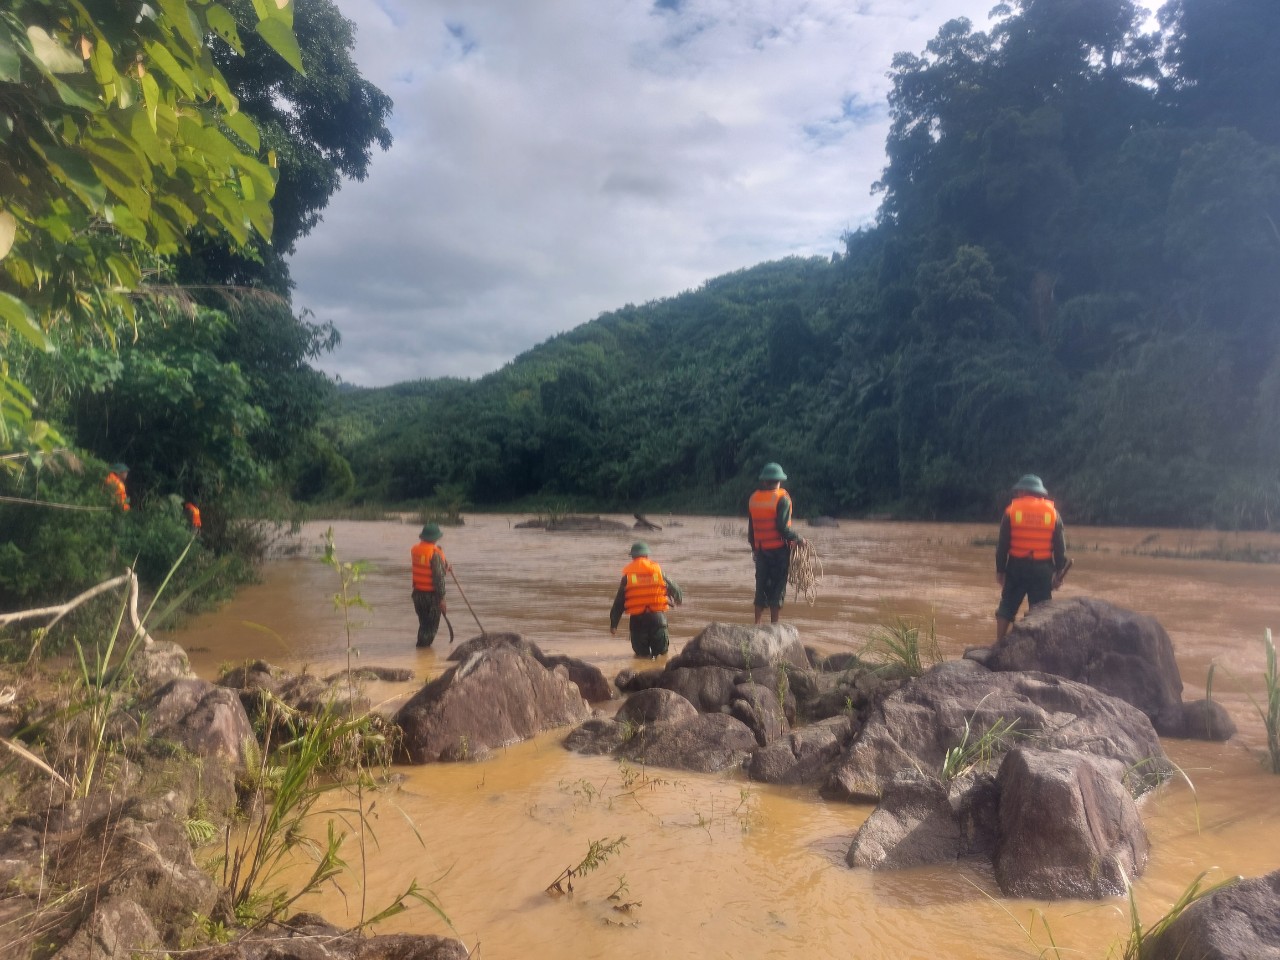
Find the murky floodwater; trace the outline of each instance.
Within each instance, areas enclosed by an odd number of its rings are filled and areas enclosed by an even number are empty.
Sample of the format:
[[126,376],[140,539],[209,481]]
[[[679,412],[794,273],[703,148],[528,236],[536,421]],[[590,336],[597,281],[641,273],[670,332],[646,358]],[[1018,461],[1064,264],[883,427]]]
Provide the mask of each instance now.
[[[994,958],[1037,957],[1049,943],[1042,916],[1064,956],[1102,957],[1126,928],[1123,903],[1001,901],[989,871],[969,866],[876,873],[848,869],[843,856],[870,807],[825,803],[812,790],[762,786],[735,775],[712,776],[634,767],[563,751],[560,731],[504,751],[487,763],[406,767],[403,789],[379,798],[366,888],[371,913],[416,879],[433,887],[457,934],[482,958],[623,957]],[[1142,804],[1153,856],[1137,890],[1144,917],[1157,918],[1197,873],[1258,875],[1280,867],[1280,781],[1259,765],[1264,731],[1247,695],[1260,696],[1263,628],[1280,629],[1280,571],[1275,566],[1141,557],[1127,552],[1140,543],[1182,553],[1221,541],[1274,548],[1280,537],[1148,530],[1068,528],[1075,566],[1061,596],[1092,595],[1156,616],[1172,636],[1189,698],[1202,696],[1209,663],[1217,664],[1213,695],[1231,711],[1241,734],[1227,745],[1166,741],[1165,748],[1195,784],[1171,783]],[[784,609],[806,642],[828,651],[860,648],[872,625],[889,613],[933,616],[945,655],[990,642],[997,594],[992,556],[993,526],[845,522],[839,529],[806,530],[826,568],[818,604]],[[634,664],[623,628],[610,638],[607,614],[633,533],[568,536],[512,528],[518,518],[482,515],[447,533],[441,544],[486,631],[517,631],[549,651],[596,662],[608,676]],[[176,635],[203,676],[249,656],[318,672],[346,664],[346,630],[332,603],[336,574],[318,560],[323,525],[304,528],[300,556],[268,565],[265,581]],[[370,563],[360,591],[372,609],[354,611],[352,637],[361,663],[412,667],[418,680],[371,689],[390,708],[446,667],[449,633],[443,625],[434,650],[416,651],[407,562],[417,525],[345,522],[333,524],[341,556]],[[743,521],[655,517],[666,529],[645,535],[664,570],[685,588],[686,604],[670,614],[673,650],[711,621],[750,622],[752,568]],[[543,888],[586,853],[589,841],[626,836],[626,845],[561,900],[547,897]],[[340,923],[359,918],[359,884],[349,881],[345,898],[333,892],[308,905]],[[421,907],[383,924],[381,931],[451,932],[439,919]],[[459,643],[480,631],[451,583],[449,614]]]

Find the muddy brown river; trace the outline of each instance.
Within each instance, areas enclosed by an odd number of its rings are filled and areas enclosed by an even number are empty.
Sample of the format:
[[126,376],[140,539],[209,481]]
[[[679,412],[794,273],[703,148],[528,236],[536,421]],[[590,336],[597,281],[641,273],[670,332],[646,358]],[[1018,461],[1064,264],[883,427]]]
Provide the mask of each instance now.
[[[1065,957],[1103,958],[1127,930],[1127,903],[1002,900],[987,868],[971,865],[875,873],[847,868],[844,853],[872,807],[823,802],[812,789],[769,787],[736,775],[702,775],[629,766],[563,751],[561,730],[499,752],[489,762],[403,767],[401,788],[377,797],[367,869],[367,903],[373,913],[416,878],[433,890],[453,927],[420,906],[377,928],[457,935],[482,959],[563,960],[567,957],[732,958],[1038,958],[1053,939]],[[1189,699],[1203,696],[1208,666],[1216,664],[1213,692],[1241,730],[1227,745],[1165,741],[1166,750],[1195,786],[1175,780],[1141,802],[1153,854],[1135,893],[1146,922],[1157,919],[1198,873],[1258,875],[1280,867],[1280,779],[1262,768],[1263,726],[1249,698],[1262,696],[1263,628],[1280,633],[1280,569],[1273,565],[1143,556],[1134,547],[1186,555],[1204,547],[1280,547],[1280,536],[1069,527],[1067,544],[1076,564],[1060,596],[1091,595],[1157,617],[1172,637]],[[803,641],[826,651],[859,650],[876,623],[895,614],[933,619],[944,656],[991,640],[997,595],[992,558],[995,526],[845,522],[837,529],[802,529],[821,557],[825,573],[815,606],[788,603],[782,616],[798,626]],[[570,535],[513,528],[522,517],[474,516],[440,541],[485,630],[519,632],[548,651],[586,658],[612,676],[634,661],[622,626],[616,639],[608,633],[608,609],[634,533]],[[297,556],[269,563],[263,581],[176,633],[202,677],[249,657],[321,672],[346,665],[348,631],[333,604],[335,573],[320,561],[322,524],[304,527]],[[359,592],[371,607],[353,611],[351,636],[361,664],[411,667],[415,682],[371,686],[388,711],[445,668],[449,639],[443,623],[434,650],[415,650],[408,559],[418,525],[339,521],[332,526],[340,556],[370,564]],[[685,589],[686,604],[669,615],[674,651],[711,621],[750,623],[752,569],[743,520],[654,516],[665,529],[645,535],[659,564]],[[590,841],[623,837],[626,845],[560,899],[543,892],[562,870],[581,861]],[[302,905],[340,923],[359,921],[359,868],[340,893],[332,890]],[[459,643],[480,631],[451,582],[448,608]]]

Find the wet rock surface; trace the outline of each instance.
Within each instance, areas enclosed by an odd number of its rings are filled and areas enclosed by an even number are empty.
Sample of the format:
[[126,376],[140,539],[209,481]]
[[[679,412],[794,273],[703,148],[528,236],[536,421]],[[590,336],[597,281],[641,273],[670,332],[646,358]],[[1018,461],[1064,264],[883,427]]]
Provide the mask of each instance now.
[[1280,869],[1261,877],[1246,879],[1210,893],[1193,903],[1165,929],[1146,940],[1143,949],[1143,960],[1280,960]]
[[423,688],[398,711],[395,720],[403,732],[401,749],[406,760],[416,763],[483,758],[491,751],[554,728],[584,721],[591,710],[562,666],[549,671],[530,652],[514,645],[501,644],[478,649]]
[[973,739],[999,723],[1014,724],[1017,733],[993,749],[997,757],[1018,742],[1034,742],[1039,749],[1073,749],[1118,761],[1143,773],[1133,779],[1135,793],[1167,773],[1169,764],[1150,721],[1137,708],[1086,685],[1039,673],[996,673],[968,660],[941,663],[920,677],[907,682],[872,707],[856,740],[839,760],[823,789],[829,798],[864,802],[878,800],[893,777],[902,770],[940,771],[948,749],[958,745],[967,724]]
[[1070,751],[1045,751],[1017,748],[1006,756],[997,778],[1000,790],[999,833],[994,860],[996,879],[1005,895],[1043,899],[1073,898],[1092,899],[1123,894],[1127,882],[1143,874],[1150,845],[1131,792],[1123,785],[1125,768],[1117,761]]
[[1169,709],[1181,703],[1183,686],[1169,635],[1156,619],[1095,598],[1081,597],[1038,604],[995,645],[984,663],[994,671],[1046,672],[1089,685],[1140,708],[1153,722]]
[[479,635],[466,641],[450,652],[448,660],[458,662],[466,660],[477,651],[505,647],[519,650],[532,657],[548,669],[563,667],[571,681],[577,685],[584,699],[592,703],[607,701],[616,697],[615,689],[599,668],[578,658],[561,655],[548,655],[535,643],[515,633],[504,632]]

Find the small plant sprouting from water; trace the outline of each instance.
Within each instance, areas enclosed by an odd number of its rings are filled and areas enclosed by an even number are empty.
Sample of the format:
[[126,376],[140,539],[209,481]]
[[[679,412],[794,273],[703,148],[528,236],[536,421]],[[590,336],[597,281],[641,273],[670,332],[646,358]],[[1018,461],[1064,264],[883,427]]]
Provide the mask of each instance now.
[[1264,643],[1267,664],[1263,675],[1266,687],[1266,701],[1265,706],[1250,695],[1251,700],[1258,711],[1266,729],[1270,771],[1280,775],[1280,672],[1278,672],[1277,653],[1271,630],[1267,629],[1264,634]]
[[545,889],[546,894],[553,896],[561,896],[574,891],[573,882],[575,878],[580,879],[596,869],[627,845],[625,834],[614,839],[605,838],[589,841],[587,853],[577,865],[565,868]]
[[[1148,956],[1150,943],[1179,918],[1193,903],[1205,896],[1238,882],[1242,877],[1231,876],[1208,887],[1202,886],[1207,870],[1199,874],[1186,888],[1165,914],[1148,926],[1144,926],[1139,915],[1137,901],[1133,887],[1126,878],[1126,893],[1129,909],[1129,932],[1125,941],[1118,945],[1120,960],[1144,960]],[[1111,955],[1116,955],[1116,948],[1112,948]]]
[[940,775],[942,782],[947,783],[972,770],[987,766],[997,754],[1003,750],[1011,740],[1024,736],[1017,728],[1017,722],[1000,717],[987,729],[977,736],[973,736],[973,716],[965,720],[963,735],[959,744],[947,750]]
[[907,677],[917,677],[942,659],[938,646],[934,621],[930,618],[926,631],[906,617],[892,616],[873,631],[861,654],[873,659],[881,669],[895,670]]

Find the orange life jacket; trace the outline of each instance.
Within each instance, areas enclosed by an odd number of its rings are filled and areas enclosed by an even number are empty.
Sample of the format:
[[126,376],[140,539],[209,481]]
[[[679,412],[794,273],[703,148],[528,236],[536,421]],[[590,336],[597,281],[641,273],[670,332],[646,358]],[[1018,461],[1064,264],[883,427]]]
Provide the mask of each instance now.
[[663,612],[669,608],[665,583],[660,566],[646,557],[637,557],[623,569],[623,575],[626,581],[625,594],[625,613],[634,616],[648,611]]
[[1058,517],[1053,502],[1045,498],[1033,496],[1024,496],[1014,499],[1006,510],[1010,523],[1010,557],[1038,560],[1053,559],[1053,537]]
[[120,508],[124,511],[130,511],[130,505],[126,486],[124,480],[113,471],[109,473],[104,481],[110,492],[117,498]]
[[190,502],[188,502],[183,506],[188,515],[191,524],[194,529],[200,530],[202,526],[200,510],[197,506]]
[[432,558],[438,555],[442,563],[446,562],[444,554],[437,544],[426,541],[419,541],[411,550],[412,575],[413,589],[418,591],[431,592],[436,592],[432,570]]
[[782,497],[787,496],[787,492],[780,487],[775,489],[755,490],[749,501],[749,512],[752,523],[753,548],[767,550],[783,547],[785,542],[777,526],[777,506]]

